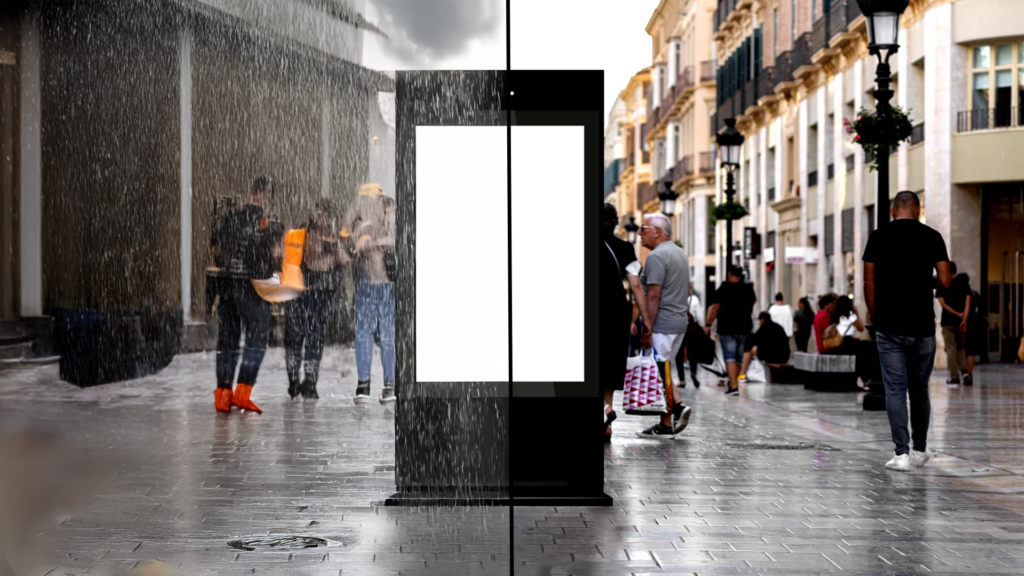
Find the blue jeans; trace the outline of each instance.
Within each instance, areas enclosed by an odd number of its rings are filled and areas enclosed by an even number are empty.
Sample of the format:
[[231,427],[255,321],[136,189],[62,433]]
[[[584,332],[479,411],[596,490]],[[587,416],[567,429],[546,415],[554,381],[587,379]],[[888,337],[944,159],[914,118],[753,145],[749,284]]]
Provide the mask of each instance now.
[[370,380],[375,332],[379,331],[384,385],[395,385],[395,312],[394,285],[390,282],[382,284],[372,284],[366,279],[360,278],[356,281],[355,304],[356,344],[356,354],[358,381],[365,382]]
[[741,365],[745,349],[745,343],[747,336],[746,334],[737,334],[733,335],[719,334],[720,341],[723,353],[725,363],[733,362]]
[[933,367],[936,348],[935,337],[918,338],[890,335],[878,331],[876,340],[886,395],[886,408],[897,455],[908,453],[908,444],[911,439],[908,429],[907,395],[909,391],[913,447],[915,451],[925,451],[931,411],[928,383]]

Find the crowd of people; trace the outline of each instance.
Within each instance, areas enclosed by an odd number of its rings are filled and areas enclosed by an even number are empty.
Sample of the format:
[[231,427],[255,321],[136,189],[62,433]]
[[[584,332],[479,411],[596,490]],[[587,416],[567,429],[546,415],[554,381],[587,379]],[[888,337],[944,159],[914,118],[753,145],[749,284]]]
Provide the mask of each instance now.
[[[307,221],[298,224],[299,233],[295,266],[299,273],[295,297],[285,302],[284,346],[290,398],[318,399],[317,384],[323,351],[327,317],[337,301],[338,272],[351,265],[355,284],[355,340],[357,371],[355,404],[371,402],[370,377],[375,338],[379,340],[384,383],[379,400],[383,403],[394,402],[395,362],[395,308],[393,283],[396,272],[394,201],[386,197],[380,185],[369,183],[360,187],[338,230],[335,209],[328,199],[318,199]],[[286,266],[285,226],[273,216],[274,183],[262,175],[253,181],[248,199],[243,206],[229,210],[214,224],[210,250],[214,264],[209,280],[215,284],[215,311],[218,321],[215,404],[217,412],[230,412],[232,407],[263,413],[251,398],[269,339],[271,323],[271,302],[255,288],[261,282],[285,282],[281,267]],[[238,351],[243,331],[245,336],[243,352]]]
[[[756,313],[757,299],[740,266],[727,265],[725,281],[709,297],[706,315],[689,283],[689,263],[684,249],[672,240],[671,220],[659,213],[645,215],[639,234],[643,248],[649,251],[643,267],[637,259],[634,247],[613,234],[619,217],[611,203],[604,206],[602,281],[602,310],[617,310],[614,316],[602,314],[602,384],[605,390],[605,437],[611,438],[611,424],[617,417],[611,402],[615,390],[622,389],[627,357],[652,348],[664,386],[667,410],[658,423],[640,432],[640,437],[673,438],[686,427],[693,409],[683,404],[674,388],[686,386],[684,364],[689,363],[692,384],[699,387],[698,366],[704,366],[718,377],[726,395],[736,396],[753,362],[768,366],[765,381],[771,382],[771,374],[790,366],[793,352],[852,356],[862,385],[882,381],[896,454],[885,466],[899,471],[926,464],[928,457],[926,441],[930,415],[928,387],[935,356],[935,299],[941,308],[940,327],[949,366],[949,385],[973,385],[974,358],[983,352],[987,326],[966,274],[958,274],[939,233],[920,222],[920,203],[916,194],[901,191],[892,202],[892,221],[871,233],[863,255],[864,295],[870,327],[850,296],[827,292],[816,299],[816,310],[810,297],[799,298],[795,311],[780,292],[767,309]],[[676,362],[679,383],[673,383],[670,362]],[[890,246],[913,246],[909,251],[892,250]]]

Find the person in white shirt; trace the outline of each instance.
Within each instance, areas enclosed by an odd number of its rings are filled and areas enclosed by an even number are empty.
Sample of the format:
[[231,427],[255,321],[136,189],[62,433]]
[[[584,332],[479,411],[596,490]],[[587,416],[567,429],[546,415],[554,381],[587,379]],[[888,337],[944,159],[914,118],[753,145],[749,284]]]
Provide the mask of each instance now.
[[787,338],[792,338],[793,334],[794,318],[793,308],[784,302],[783,294],[780,292],[775,295],[775,303],[770,307],[768,311],[773,322],[780,325],[786,333]]

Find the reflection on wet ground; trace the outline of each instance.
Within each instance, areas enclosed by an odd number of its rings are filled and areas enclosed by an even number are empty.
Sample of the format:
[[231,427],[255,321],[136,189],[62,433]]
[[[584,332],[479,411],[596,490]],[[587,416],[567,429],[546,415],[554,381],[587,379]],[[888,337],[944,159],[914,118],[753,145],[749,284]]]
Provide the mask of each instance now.
[[[947,387],[938,376],[932,383],[933,416],[930,448],[939,452],[926,468],[903,474],[882,468],[892,449],[885,413],[861,411],[858,393],[810,393],[799,386],[748,384],[740,397],[726,398],[711,380],[681,393],[695,409],[688,429],[675,441],[640,440],[632,437],[649,419],[620,416],[607,455],[607,492],[616,498],[612,508],[515,508],[515,574],[815,574],[832,571],[857,574],[1018,574],[1024,556],[1024,370],[990,365],[979,370],[974,388]],[[213,359],[200,354],[182,355],[157,376],[82,390],[58,381],[56,366],[0,371],[0,423],[33,423],[110,455],[116,473],[88,504],[47,520],[28,574],[127,574],[153,559],[182,574],[507,574],[510,567],[509,513],[502,508],[414,509],[373,507],[394,490],[394,416],[382,406],[354,407],[354,354],[346,348],[326,351],[318,403],[288,400],[281,350],[271,350],[253,396],[266,413],[217,415],[212,406]],[[247,537],[275,543],[302,537],[325,538],[327,547],[240,551],[227,543]],[[561,434],[557,422],[537,423]]]

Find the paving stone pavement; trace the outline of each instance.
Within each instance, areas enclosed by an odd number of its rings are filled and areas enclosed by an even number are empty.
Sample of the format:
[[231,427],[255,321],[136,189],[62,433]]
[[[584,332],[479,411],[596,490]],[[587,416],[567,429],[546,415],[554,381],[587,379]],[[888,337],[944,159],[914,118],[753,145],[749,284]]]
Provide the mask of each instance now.
[[[686,387],[681,396],[695,409],[688,429],[674,442],[634,438],[651,419],[620,415],[607,455],[606,486],[616,503],[610,508],[505,508],[385,508],[372,505],[394,491],[394,413],[380,406],[354,407],[354,354],[347,348],[331,348],[326,355],[319,402],[288,400],[281,350],[270,350],[253,397],[266,413],[215,415],[212,405],[213,355],[181,355],[161,374],[82,390],[58,380],[56,365],[0,371],[0,424],[42,427],[95,450],[112,462],[110,480],[86,503],[46,522],[34,538],[36,555],[23,554],[23,574],[128,574],[154,559],[181,574],[508,574],[544,575],[677,574],[1021,574],[1024,565],[1024,370],[1011,366],[982,366],[973,388],[947,387],[938,375],[931,384],[933,415],[929,446],[937,454],[925,468],[904,474],[883,469],[892,449],[885,413],[861,411],[858,393],[814,393],[797,386],[746,384],[740,397],[725,397],[710,379],[698,390]],[[279,551],[242,551],[227,545],[241,536],[304,535],[330,539],[330,547]]]

